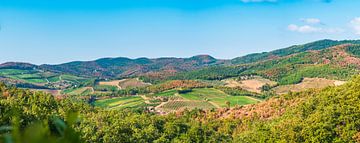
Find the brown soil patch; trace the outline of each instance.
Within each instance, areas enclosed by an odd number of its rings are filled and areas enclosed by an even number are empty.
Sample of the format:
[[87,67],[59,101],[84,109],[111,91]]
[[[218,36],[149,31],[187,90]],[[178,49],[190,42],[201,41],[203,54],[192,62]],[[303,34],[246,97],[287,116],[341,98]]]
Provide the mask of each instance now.
[[226,80],[225,79],[226,85],[224,86],[233,87],[240,87],[244,89],[252,92],[261,93],[261,87],[265,85],[265,84],[276,85],[277,83],[273,81],[259,77],[255,77],[257,78],[247,80],[237,81],[232,79]]
[[327,79],[323,78],[304,78],[304,80],[300,83],[299,84],[287,85],[276,87],[274,89],[277,94],[285,94],[289,92],[297,92],[304,91],[310,89],[319,89],[324,88],[330,86],[337,86],[341,85],[345,83],[344,81],[332,80]]
[[127,79],[119,81],[118,85],[122,88],[124,89],[130,87],[142,87],[146,86],[151,85],[151,84],[143,82],[136,78],[134,79]]
[[119,82],[126,80],[127,79],[122,79],[124,80],[120,80],[106,81],[101,81],[100,80],[99,85],[106,85],[115,86],[119,88],[120,89],[121,89],[121,85],[120,87]]

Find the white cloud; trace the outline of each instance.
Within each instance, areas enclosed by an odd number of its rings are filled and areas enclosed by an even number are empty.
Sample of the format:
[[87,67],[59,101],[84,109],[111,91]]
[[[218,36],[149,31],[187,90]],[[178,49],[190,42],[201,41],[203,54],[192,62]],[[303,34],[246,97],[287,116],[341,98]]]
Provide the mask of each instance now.
[[289,26],[288,24],[288,30],[301,33],[310,33],[319,32],[320,30],[320,28],[313,27],[308,25],[299,26],[294,24],[290,24]]
[[339,28],[324,28],[318,27],[307,25],[302,25],[300,26],[295,24],[291,24],[289,25],[288,25],[287,29],[290,31],[302,33],[324,33],[329,34],[340,33],[344,31],[343,29]]
[[355,34],[360,35],[360,17],[356,17],[358,18],[355,18],[350,21],[350,25],[351,27],[355,32]]
[[277,2],[277,0],[241,0],[241,1],[246,3],[255,2]]
[[304,19],[302,19],[300,20],[308,24],[321,24],[321,20],[316,18],[308,18]]

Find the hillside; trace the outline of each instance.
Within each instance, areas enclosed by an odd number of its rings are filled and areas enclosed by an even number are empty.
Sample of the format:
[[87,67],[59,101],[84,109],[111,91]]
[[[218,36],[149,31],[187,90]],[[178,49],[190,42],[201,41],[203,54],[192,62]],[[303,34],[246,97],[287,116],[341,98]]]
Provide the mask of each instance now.
[[[98,108],[92,108],[85,103],[71,98],[57,99],[50,95],[37,92],[35,94],[27,90],[22,90],[14,88],[9,88],[0,83],[0,125],[4,125],[0,134],[0,140],[20,140],[28,142],[48,142],[55,139],[61,142],[360,142],[360,136],[360,95],[359,91],[360,85],[360,76],[357,76],[343,86],[327,88],[323,90],[316,90],[279,96],[258,104],[245,106],[240,106],[229,109],[225,108],[214,111],[204,111],[200,110],[184,111],[163,116],[141,112],[133,112],[129,110],[105,110]],[[64,114],[70,111],[78,111],[78,114]],[[130,99],[137,102],[142,98],[135,99]],[[37,136],[31,136],[34,131]]]
[[[360,41],[356,40],[345,40],[341,41],[325,40],[322,40],[302,45],[297,45],[286,48],[268,52],[251,54],[229,60],[222,60],[216,59],[208,55],[201,55],[188,58],[163,58],[151,59],[145,58],[131,59],[122,57],[116,58],[104,58],[93,61],[77,61],[55,65],[39,65],[41,66],[25,63],[19,63],[11,62],[0,64],[0,69],[10,69],[33,70],[39,70],[62,74],[67,74],[84,77],[107,78],[114,78],[134,76],[143,76],[160,79],[166,77],[174,75],[178,73],[191,71],[206,68],[213,71],[218,70],[215,68],[210,68],[214,66],[222,66],[221,69],[227,69],[230,64],[235,65],[257,64],[258,62],[273,61],[277,61],[283,59],[289,59],[290,56],[312,51],[320,51],[335,46],[345,44],[360,44]],[[237,74],[240,72],[234,72],[233,74]],[[213,79],[217,79],[217,77],[213,77]],[[301,60],[307,60],[306,58]],[[206,70],[200,71],[205,72]]]
[[[359,46],[351,44],[344,44],[335,46],[323,48],[317,48],[318,50],[309,50],[301,52],[296,52],[290,55],[244,64],[237,65],[233,66],[205,68],[188,72],[177,74],[169,79],[205,79],[209,80],[216,79],[225,79],[231,77],[244,77],[257,75],[277,82],[281,85],[294,84],[301,82],[303,78],[307,77],[310,78],[318,77],[336,80],[348,80],[353,74],[359,73],[360,67],[360,58],[355,54],[358,52]],[[321,42],[313,42],[320,44],[319,46],[321,47]],[[292,51],[295,48],[291,48]]]
[[[216,59],[208,55],[201,55],[188,58],[159,58],[155,59],[141,58],[136,59],[122,58],[105,58],[92,61],[78,61],[56,65],[35,65],[27,63],[19,63],[11,62],[0,64],[0,81],[23,88],[55,90],[65,90],[60,93],[69,93],[69,91],[89,91],[103,91],[107,94],[117,90],[116,85],[97,85],[99,80],[104,82],[126,78],[138,78],[142,82],[155,84],[165,82],[168,80],[206,80],[212,82],[217,82],[231,78],[235,78],[234,83],[239,82],[246,82],[243,79],[259,76],[274,83],[272,87],[290,85],[296,84],[301,86],[304,78],[324,78],[333,81],[346,81],[353,75],[359,73],[360,67],[359,49],[358,40],[333,41],[331,40],[322,40],[306,44],[289,47],[262,54],[264,58],[259,58],[258,54],[251,54],[240,58],[242,64],[233,61],[239,59],[227,60],[222,60]],[[240,87],[250,89],[259,93],[261,91],[259,86],[250,87],[239,83]],[[278,87],[279,93],[283,93],[289,90],[282,90],[286,87]],[[297,87],[293,87],[294,91],[299,91]],[[324,85],[333,85],[330,83]],[[126,88],[134,88],[130,86]],[[257,84],[262,86],[264,84]]]
[[188,58],[159,58],[155,59],[141,58],[136,59],[122,58],[106,58],[100,59],[93,61],[79,62],[81,61],[61,64],[59,65],[41,65],[40,68],[51,71],[89,77],[110,78],[136,76],[147,74],[154,74],[152,75],[161,74],[172,74],[178,72],[188,71],[205,67],[224,63],[224,61],[216,59],[210,56],[206,55],[201,55]]
[[257,62],[267,60],[275,59],[286,56],[298,53],[314,50],[320,50],[339,45],[346,44],[360,44],[360,40],[345,40],[339,41],[324,39],[326,40],[322,40],[309,43],[301,45],[296,45],[281,49],[276,50],[269,52],[257,53],[251,54],[241,57],[235,58],[231,60],[231,63],[236,64],[243,64]]

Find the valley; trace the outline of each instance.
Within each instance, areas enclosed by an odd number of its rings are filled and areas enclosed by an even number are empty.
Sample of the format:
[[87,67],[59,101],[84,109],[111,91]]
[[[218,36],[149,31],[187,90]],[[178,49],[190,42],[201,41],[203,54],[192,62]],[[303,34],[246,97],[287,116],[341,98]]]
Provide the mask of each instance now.
[[[351,136],[338,136],[334,138],[347,142],[356,137],[360,130],[358,122],[346,122],[351,118],[360,118],[358,110],[359,88],[360,59],[359,54],[359,41],[336,41],[323,40],[259,54],[252,54],[230,60],[219,60],[207,55],[196,56],[188,58],[166,58],[150,59],[106,58],[93,61],[81,62],[73,62],[57,65],[36,65],[12,62],[0,64],[0,109],[1,113],[0,123],[3,119],[9,121],[13,114],[8,108],[18,109],[22,117],[28,116],[32,120],[39,117],[49,118],[55,115],[65,118],[69,112],[74,111],[82,117],[80,122],[71,126],[84,139],[88,142],[96,142],[111,136],[110,142],[114,140],[126,142],[139,141],[146,136],[153,135],[145,140],[176,139],[183,141],[194,137],[164,136],[169,132],[179,133],[178,129],[184,130],[187,134],[192,135],[192,130],[208,132],[206,137],[226,142],[231,140],[237,142],[261,142],[266,139],[273,139],[273,133],[292,136],[295,130],[302,130],[305,134],[298,138],[308,138],[308,130],[317,131],[323,120],[332,119],[325,125],[328,129],[325,136],[335,133],[351,132]],[[123,130],[132,134],[121,134],[121,138],[113,137]],[[283,137],[296,143],[297,137],[291,138]],[[30,124],[25,120],[24,127]],[[147,133],[139,133],[140,129]],[[315,122],[314,126],[307,126]],[[335,126],[342,130],[335,130]],[[345,117],[346,121],[340,120]]]
[[188,58],[163,58],[153,59],[141,58],[137,59],[119,58],[105,58],[93,61],[81,62],[73,62],[57,65],[37,65],[9,62],[0,65],[0,73],[1,81],[17,87],[50,93],[61,98],[74,96],[83,99],[92,99],[91,104],[108,109],[119,109],[128,108],[139,110],[151,110],[151,112],[165,114],[186,109],[202,109],[206,110],[219,108],[241,106],[249,104],[254,104],[275,96],[292,92],[299,92],[311,89],[321,89],[330,86],[337,86],[343,84],[353,75],[359,73],[360,65],[358,55],[357,41],[340,41],[322,40],[302,45],[298,45],[287,48],[259,54],[252,54],[229,60],[219,60],[207,55],[201,55]]

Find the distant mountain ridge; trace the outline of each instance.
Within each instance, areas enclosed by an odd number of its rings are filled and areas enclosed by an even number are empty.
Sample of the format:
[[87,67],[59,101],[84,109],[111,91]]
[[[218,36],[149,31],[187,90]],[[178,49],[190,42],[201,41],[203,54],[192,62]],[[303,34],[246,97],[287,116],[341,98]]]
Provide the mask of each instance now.
[[86,77],[109,78],[114,78],[146,75],[165,76],[169,76],[179,72],[185,72],[213,66],[239,65],[259,62],[269,60],[273,60],[290,55],[308,51],[320,50],[344,44],[360,44],[360,40],[345,40],[339,41],[326,39],[301,45],[296,45],[285,48],[267,52],[250,54],[245,56],[239,57],[229,60],[223,60],[217,59],[209,55],[200,55],[187,58],[173,58],[175,57],[148,59],[150,58],[142,58],[132,59],[123,57],[113,58],[103,58],[92,61],[77,61],[55,65],[43,64],[45,65],[35,65],[27,63],[23,63],[11,62],[0,64],[0,69],[33,69],[73,75]]
[[144,58],[131,59],[122,57],[116,58],[104,58],[93,61],[86,61],[82,62],[78,61],[72,62],[56,65],[40,65],[38,68],[54,72],[66,73],[70,74],[77,75],[92,77],[112,78],[117,77],[136,76],[144,74],[151,72],[180,72],[193,70],[208,66],[215,65],[223,64],[227,61],[216,59],[208,55],[201,55],[188,58],[158,58],[154,59]]

